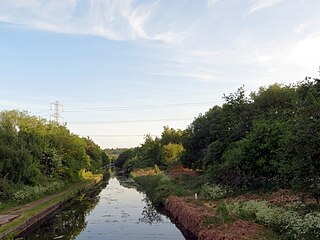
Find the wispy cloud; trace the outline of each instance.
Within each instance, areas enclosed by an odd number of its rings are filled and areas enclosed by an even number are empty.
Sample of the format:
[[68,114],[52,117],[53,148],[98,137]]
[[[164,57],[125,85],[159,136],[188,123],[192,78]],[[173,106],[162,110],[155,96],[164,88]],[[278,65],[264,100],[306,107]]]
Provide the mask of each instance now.
[[209,8],[213,7],[216,3],[220,1],[221,0],[207,0],[207,7]]
[[271,7],[280,3],[286,0],[258,0],[253,4],[252,4],[248,12],[248,13],[252,13],[263,9],[266,8]]
[[30,28],[58,32],[76,34],[84,34],[101,36],[113,40],[129,40],[144,39],[171,42],[178,41],[184,34],[175,32],[171,30],[164,32],[159,32],[155,29],[151,29],[147,26],[149,22],[154,16],[158,8],[159,1],[154,1],[151,3],[142,3],[138,4],[132,0],[82,0],[67,0],[63,1],[49,0],[31,0],[27,1],[11,0],[0,0],[0,21],[3,22],[26,26]]

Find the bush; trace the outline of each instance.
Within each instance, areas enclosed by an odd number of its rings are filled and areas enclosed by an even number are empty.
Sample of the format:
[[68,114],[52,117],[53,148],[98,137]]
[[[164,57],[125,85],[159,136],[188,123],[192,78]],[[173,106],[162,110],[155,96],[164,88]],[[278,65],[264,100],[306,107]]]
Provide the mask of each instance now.
[[211,184],[207,183],[201,188],[200,193],[200,195],[205,198],[208,199],[214,200],[222,198],[229,194],[230,194],[231,190],[228,188],[218,184]]
[[179,196],[183,195],[187,195],[186,194],[185,190],[181,187],[177,185],[172,182],[169,176],[168,176],[163,172],[156,175],[151,175],[136,177],[134,178],[137,183],[141,186],[142,186],[142,190],[144,190],[149,198],[152,202],[153,204],[158,205],[164,205],[165,201],[168,196],[175,195]]
[[5,201],[7,201],[11,197],[14,192],[15,186],[13,183],[3,179],[0,179],[0,200]]

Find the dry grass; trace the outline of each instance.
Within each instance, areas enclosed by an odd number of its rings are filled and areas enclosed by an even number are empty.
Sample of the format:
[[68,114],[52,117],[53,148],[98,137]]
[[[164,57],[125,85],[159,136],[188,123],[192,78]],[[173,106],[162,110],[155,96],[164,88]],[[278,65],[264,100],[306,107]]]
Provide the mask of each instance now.
[[144,176],[157,175],[159,172],[154,168],[148,168],[144,169],[139,169],[135,170],[130,173],[133,177],[139,177]]
[[[222,217],[217,215],[216,208],[208,208],[202,204],[198,204],[191,202],[188,198],[178,197],[169,197],[167,201],[166,208],[173,216],[176,219],[186,228],[196,236],[200,240],[215,240],[219,239],[230,240],[240,240],[255,239],[256,236],[260,236],[259,239],[268,239],[263,237],[263,232],[267,231],[264,227],[255,223],[243,220],[233,219],[229,222],[225,221]],[[212,219],[212,222],[207,221]]]

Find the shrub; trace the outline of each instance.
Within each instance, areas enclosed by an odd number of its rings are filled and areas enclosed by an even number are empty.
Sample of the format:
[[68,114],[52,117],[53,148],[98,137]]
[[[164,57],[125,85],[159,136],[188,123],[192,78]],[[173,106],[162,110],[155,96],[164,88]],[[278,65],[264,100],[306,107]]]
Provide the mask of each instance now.
[[16,185],[11,182],[4,179],[0,179],[0,200],[6,201],[11,197],[14,192],[15,186]]
[[181,187],[173,183],[169,176],[168,176],[163,172],[156,175],[148,175],[137,177],[134,178],[139,185],[143,187],[142,188],[146,193],[150,200],[156,205],[163,205],[167,197],[173,195],[181,196],[186,194],[185,190]]
[[231,191],[230,189],[224,186],[217,184],[211,184],[207,183],[201,188],[200,193],[200,195],[205,198],[208,199],[214,200],[222,198],[229,194]]

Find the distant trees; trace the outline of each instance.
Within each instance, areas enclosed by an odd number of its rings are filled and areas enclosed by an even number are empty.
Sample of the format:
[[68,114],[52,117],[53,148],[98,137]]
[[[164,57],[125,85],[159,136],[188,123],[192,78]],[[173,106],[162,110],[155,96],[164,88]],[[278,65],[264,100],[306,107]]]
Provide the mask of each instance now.
[[178,161],[181,155],[184,150],[181,143],[183,135],[183,131],[170,128],[166,126],[160,138],[158,137],[153,138],[152,136],[146,134],[145,142],[138,147],[133,149],[129,149],[120,154],[115,162],[115,166],[123,169],[128,172],[140,168],[154,167],[155,165],[165,167],[170,165]]

